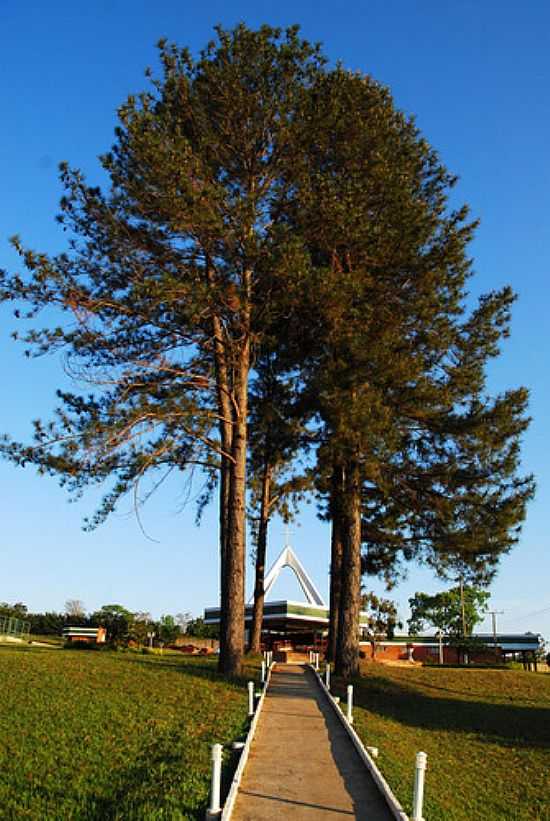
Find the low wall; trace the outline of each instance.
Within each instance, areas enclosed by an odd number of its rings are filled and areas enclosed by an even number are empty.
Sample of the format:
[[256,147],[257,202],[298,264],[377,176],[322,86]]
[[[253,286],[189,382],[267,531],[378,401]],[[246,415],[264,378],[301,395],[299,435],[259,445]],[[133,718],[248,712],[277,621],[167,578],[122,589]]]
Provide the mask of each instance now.
[[[410,660],[420,662],[428,662],[439,663],[439,645],[394,643],[376,642],[360,642],[360,648],[366,659],[382,662],[387,661],[403,661]],[[494,651],[486,650],[480,650],[470,654],[470,661],[474,663],[489,664],[494,663],[495,659]],[[458,664],[460,660],[458,650],[453,647],[443,646],[443,663],[448,664]],[[499,660],[502,657],[499,652]]]
[[200,650],[201,649],[209,649],[215,652],[219,649],[219,640],[211,638],[202,638],[185,635],[177,637],[173,644],[175,647],[179,647],[187,645],[192,645]]

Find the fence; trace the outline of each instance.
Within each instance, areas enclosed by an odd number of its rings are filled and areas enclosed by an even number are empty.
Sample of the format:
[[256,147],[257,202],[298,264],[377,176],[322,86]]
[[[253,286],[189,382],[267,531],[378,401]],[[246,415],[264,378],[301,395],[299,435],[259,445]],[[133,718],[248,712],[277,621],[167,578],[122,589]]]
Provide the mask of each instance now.
[[29,638],[30,630],[30,622],[19,619],[15,617],[0,616],[0,639],[7,637],[8,638],[14,638],[24,640]]

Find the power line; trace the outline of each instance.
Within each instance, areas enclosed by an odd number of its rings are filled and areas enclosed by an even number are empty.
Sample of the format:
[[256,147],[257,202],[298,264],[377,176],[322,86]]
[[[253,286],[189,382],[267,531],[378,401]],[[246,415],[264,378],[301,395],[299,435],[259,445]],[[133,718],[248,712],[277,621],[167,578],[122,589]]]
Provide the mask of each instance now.
[[509,617],[504,621],[508,622],[513,620],[515,621],[519,621],[549,612],[550,612],[550,606],[543,609],[526,614],[522,616],[514,617]]

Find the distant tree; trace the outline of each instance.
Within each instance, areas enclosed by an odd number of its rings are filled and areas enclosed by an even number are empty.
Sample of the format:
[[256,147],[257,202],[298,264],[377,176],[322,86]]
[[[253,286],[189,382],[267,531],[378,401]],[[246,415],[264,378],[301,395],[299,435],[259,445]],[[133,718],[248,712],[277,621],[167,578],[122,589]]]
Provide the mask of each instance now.
[[129,630],[129,638],[141,645],[147,644],[148,640],[148,633],[154,631],[158,631],[150,612],[140,612],[133,613],[133,618]]
[[28,610],[26,605],[20,601],[13,604],[10,604],[6,602],[0,602],[0,616],[5,616],[25,620],[28,616]]
[[470,586],[464,586],[462,592],[460,585],[449,590],[431,595],[419,592],[409,599],[411,614],[408,624],[410,633],[414,635],[420,633],[429,625],[443,632],[447,637],[450,644],[456,646],[463,653],[476,647],[476,642],[472,637],[475,626],[481,622],[487,610],[490,594],[482,589]]
[[217,625],[209,625],[205,624],[204,619],[200,617],[191,620],[187,625],[186,635],[190,637],[203,638],[219,638],[219,629]]
[[84,604],[81,600],[77,599],[68,599],[65,604],[65,612],[69,617],[77,619],[82,619],[85,615],[85,608]]
[[109,604],[103,606],[91,615],[90,620],[94,625],[106,627],[108,640],[118,644],[126,644],[130,636],[131,629],[134,621],[134,614],[119,604]]
[[376,596],[373,592],[367,592],[362,595],[361,600],[361,609],[369,613],[369,626],[375,638],[380,638],[385,637],[389,639],[393,638],[395,633],[395,629],[404,627],[398,619],[397,607],[395,603],[391,600]]
[[166,644],[172,643],[180,634],[180,629],[173,616],[171,615],[161,615],[158,625],[158,631],[159,639]]
[[[30,633],[37,635],[61,635],[64,628],[68,621],[66,614],[51,611],[43,613],[32,613],[28,614],[28,618],[31,624]],[[87,617],[83,623],[88,624],[89,621]]]

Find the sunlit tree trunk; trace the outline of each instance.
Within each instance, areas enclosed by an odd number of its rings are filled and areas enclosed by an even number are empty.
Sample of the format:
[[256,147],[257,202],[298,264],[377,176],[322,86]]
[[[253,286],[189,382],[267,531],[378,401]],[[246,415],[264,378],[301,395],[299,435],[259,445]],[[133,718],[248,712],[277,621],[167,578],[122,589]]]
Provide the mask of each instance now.
[[360,467],[357,459],[351,459],[345,467],[343,510],[343,546],[340,607],[338,637],[336,648],[335,669],[337,674],[347,678],[353,677],[359,673],[359,630],[361,583],[361,492]]
[[334,661],[336,657],[336,649],[338,636],[342,574],[342,558],[343,554],[342,531],[342,491],[343,473],[341,465],[334,465],[331,486],[331,550],[330,583],[329,626],[327,649],[327,661]]

